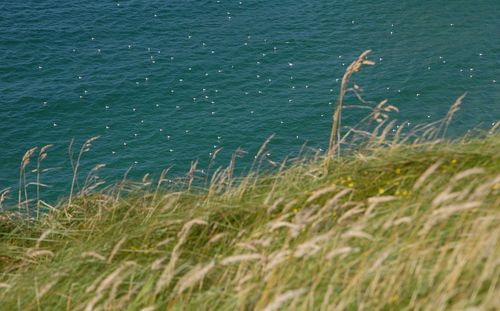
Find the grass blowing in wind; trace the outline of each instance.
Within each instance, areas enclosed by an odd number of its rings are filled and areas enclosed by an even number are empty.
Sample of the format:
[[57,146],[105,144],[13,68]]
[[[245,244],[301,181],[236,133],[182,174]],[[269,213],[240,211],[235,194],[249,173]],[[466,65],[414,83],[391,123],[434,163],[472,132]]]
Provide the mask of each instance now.
[[[350,65],[342,81],[338,104],[334,112],[328,152],[283,163],[271,172],[261,169],[270,140],[265,142],[255,159],[252,171],[242,178],[233,176],[235,162],[241,151],[236,152],[228,167],[215,169],[210,180],[195,175],[196,162],[184,181],[170,188],[162,186],[167,170],[155,185],[146,178],[141,182],[125,181],[101,191],[79,189],[79,160],[90,147],[92,139],[84,144],[73,167],[74,177],[68,199],[42,214],[28,215],[29,203],[26,187],[19,190],[19,209],[16,214],[5,209],[0,216],[0,306],[8,310],[396,310],[495,310],[500,308],[500,136],[496,127],[477,135],[449,141],[445,139],[446,130],[464,97],[458,99],[443,120],[406,129],[389,115],[398,110],[386,101],[372,102],[365,100],[359,85],[350,86],[350,77],[365,65],[373,65],[366,51]],[[357,105],[344,105],[344,95],[351,91],[371,113],[355,127],[341,127],[342,109]],[[27,185],[26,171],[33,148],[22,161],[19,185]],[[197,181],[207,187],[194,188]],[[6,193],[0,192],[1,203]]]

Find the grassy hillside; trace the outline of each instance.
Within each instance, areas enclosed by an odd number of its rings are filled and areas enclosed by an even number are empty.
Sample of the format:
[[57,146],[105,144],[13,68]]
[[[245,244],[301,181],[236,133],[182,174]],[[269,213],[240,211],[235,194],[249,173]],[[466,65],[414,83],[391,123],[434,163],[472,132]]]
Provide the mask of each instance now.
[[452,143],[405,144],[362,151],[348,157],[340,157],[326,165],[321,159],[300,162],[267,176],[250,176],[237,182],[227,179],[213,183],[209,188],[178,191],[156,191],[154,186],[139,190],[125,183],[103,193],[75,197],[69,206],[66,202],[40,220],[22,223],[5,215],[0,222],[0,309],[5,310],[304,310],[444,310],[499,310],[500,303],[500,135],[490,135],[481,139],[463,140]]

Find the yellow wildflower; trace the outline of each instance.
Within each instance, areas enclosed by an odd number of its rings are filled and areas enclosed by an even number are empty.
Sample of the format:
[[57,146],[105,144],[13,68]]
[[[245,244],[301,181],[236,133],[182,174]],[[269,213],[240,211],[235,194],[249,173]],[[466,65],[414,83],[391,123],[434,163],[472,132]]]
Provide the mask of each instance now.
[[381,187],[378,189],[378,193],[380,194],[384,194],[385,193],[385,189]]
[[396,167],[395,173],[399,175],[401,173],[401,169],[398,167],[397,169]]
[[353,188],[354,187],[354,183],[352,182],[351,181],[348,185],[349,188]]

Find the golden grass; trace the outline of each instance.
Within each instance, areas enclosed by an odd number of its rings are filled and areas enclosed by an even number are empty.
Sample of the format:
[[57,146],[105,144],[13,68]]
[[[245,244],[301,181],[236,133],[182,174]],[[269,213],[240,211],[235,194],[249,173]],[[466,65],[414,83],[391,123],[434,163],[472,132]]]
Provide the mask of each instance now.
[[[454,113],[458,110],[463,98],[458,99],[443,120],[403,131],[401,126],[394,132],[395,120],[390,120],[389,114],[398,110],[385,100],[377,103],[365,102],[359,86],[349,87],[349,78],[364,65],[371,65],[365,52],[350,66],[343,78],[339,103],[333,117],[330,147],[326,153],[282,163],[271,174],[262,169],[271,136],[262,146],[248,175],[236,179],[233,172],[240,150],[235,154],[227,167],[213,170],[210,181],[196,177],[196,161],[181,185],[170,188],[163,186],[168,170],[163,171],[156,184],[145,177],[142,182],[123,181],[96,193],[99,182],[93,176],[102,166],[97,164],[84,179],[80,177],[80,161],[95,139],[86,140],[75,159],[70,145],[73,178],[68,199],[53,207],[41,200],[38,188],[35,218],[29,212],[27,168],[37,148],[30,149],[23,158],[20,172],[17,213],[0,212],[0,309],[15,310],[392,310],[500,310],[500,148],[500,138],[496,127],[478,137],[446,142],[443,137]],[[340,128],[344,96],[351,90],[370,112],[365,121],[374,122],[374,127]],[[37,173],[49,147],[39,151]],[[352,149],[341,156],[340,146]],[[199,189],[193,186],[202,183],[207,187]],[[42,207],[49,208],[44,214],[38,212]],[[0,205],[7,193],[2,190]],[[36,183],[41,186],[39,174]]]

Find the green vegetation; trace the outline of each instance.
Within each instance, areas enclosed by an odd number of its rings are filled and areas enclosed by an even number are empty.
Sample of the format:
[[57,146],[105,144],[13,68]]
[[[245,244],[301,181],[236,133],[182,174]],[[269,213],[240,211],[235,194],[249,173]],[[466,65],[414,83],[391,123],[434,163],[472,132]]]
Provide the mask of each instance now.
[[[465,95],[455,102],[444,119],[430,124],[417,126],[402,135],[404,126],[389,120],[389,113],[398,109],[384,101],[374,103],[363,100],[360,86],[348,87],[349,78],[363,66],[374,64],[366,59],[368,50],[349,66],[343,79],[330,137],[329,150],[314,157],[303,157],[278,167],[271,173],[259,172],[265,159],[267,140],[255,157],[255,164],[244,178],[233,177],[235,155],[226,169],[215,169],[199,190],[195,163],[183,182],[164,188],[165,171],[155,186],[147,177],[140,183],[124,182],[96,193],[99,180],[94,174],[102,165],[97,165],[86,177],[82,189],[78,187],[80,159],[90,148],[94,137],[85,142],[75,158],[70,145],[71,163],[74,175],[68,199],[53,208],[40,199],[40,165],[50,145],[40,149],[36,163],[36,205],[30,208],[28,165],[37,148],[28,150],[21,163],[17,213],[0,212],[0,310],[266,310],[499,310],[500,306],[500,139],[496,125],[487,133],[451,142],[441,139]],[[352,91],[370,113],[358,126],[341,132],[342,102],[347,91]],[[5,195],[5,191],[0,193],[0,208]],[[344,147],[357,146],[346,153]],[[49,211],[43,214],[39,210],[48,207]]]
[[500,171],[500,136],[492,134],[482,138],[446,143],[404,145],[361,151],[350,157],[341,157],[329,162],[328,168],[319,159],[300,162],[267,176],[250,176],[230,186],[227,178],[224,186],[174,192],[136,189],[130,192],[126,183],[104,193],[74,197],[71,206],[66,203],[30,224],[3,217],[0,235],[0,302],[3,310],[278,310],[387,309],[459,310],[476,307],[484,311],[500,308]]

